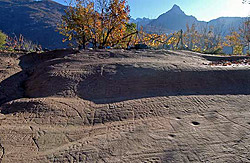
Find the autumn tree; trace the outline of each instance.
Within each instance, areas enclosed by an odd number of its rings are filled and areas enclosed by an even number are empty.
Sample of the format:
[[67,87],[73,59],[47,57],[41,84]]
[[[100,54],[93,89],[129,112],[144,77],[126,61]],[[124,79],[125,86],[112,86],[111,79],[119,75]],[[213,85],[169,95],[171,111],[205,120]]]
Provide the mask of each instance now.
[[191,28],[190,26],[189,28],[189,24],[186,24],[186,29],[185,36],[184,40],[185,38],[185,44],[187,45],[188,49],[192,50],[195,42],[194,43],[195,38],[194,40],[195,34],[195,30],[196,32],[195,25],[196,24],[192,24]]
[[177,48],[177,44],[180,36],[179,37],[179,32],[175,32],[169,35],[168,36],[167,41],[166,39],[167,44],[170,48],[171,49],[173,50]]
[[115,46],[122,42],[122,40],[126,39],[132,34],[128,33],[127,26],[129,19],[129,7],[125,0],[77,0],[65,11],[66,13],[62,18],[62,22],[58,28],[61,34],[67,37],[63,41],[75,41],[79,47],[84,48],[88,44],[92,44],[94,48],[103,48],[109,46]]
[[190,28],[189,24],[186,24],[186,30],[183,36],[184,44],[185,47],[190,50],[195,51],[207,53],[220,53],[222,50],[222,40],[223,42],[222,34],[222,30],[216,26],[216,28],[215,28],[212,26],[207,26],[209,25],[199,27],[199,29],[198,29],[196,24],[192,24]]
[[225,32],[223,29],[224,28],[224,24],[218,25],[218,24],[214,26],[216,27],[213,27],[213,34],[211,38],[212,44],[213,42],[213,47],[212,47],[215,53],[216,52],[222,52],[223,48],[223,36]]
[[184,42],[187,48],[191,50],[200,51],[201,51],[200,40],[201,36],[197,29],[196,30],[196,25],[194,22],[191,27],[187,24],[186,23],[186,28],[187,28],[185,33],[184,34]]
[[238,32],[234,31],[232,31],[231,34],[226,36],[225,39],[224,46],[228,46],[232,48],[232,54],[242,54],[242,50],[243,50],[241,43],[240,34]]
[[145,44],[150,47],[155,48],[157,48],[165,43],[164,40],[166,40],[166,35],[162,34],[163,35],[155,34],[156,33],[151,34],[144,32],[140,32],[139,35],[140,41],[138,41],[142,44]]
[[246,47],[247,47],[248,53],[250,53],[250,17],[247,17],[245,21],[243,21],[243,22],[239,28],[240,34],[239,32],[242,42],[243,46]]
[[222,35],[222,28],[219,27],[221,26],[216,25],[215,27],[213,26],[206,26],[202,28],[200,36],[200,45],[203,52],[208,53],[220,53],[222,50],[222,44],[223,40]]

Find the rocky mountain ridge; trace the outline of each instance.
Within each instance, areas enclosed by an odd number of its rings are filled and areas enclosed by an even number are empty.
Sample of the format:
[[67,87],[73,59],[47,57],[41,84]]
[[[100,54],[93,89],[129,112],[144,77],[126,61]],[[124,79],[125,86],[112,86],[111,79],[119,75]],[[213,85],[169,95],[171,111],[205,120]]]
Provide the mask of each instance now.
[[197,20],[197,18],[191,15],[187,15],[178,5],[174,5],[170,10],[165,13],[161,15],[156,19],[150,19],[146,18],[140,19],[141,18],[133,19],[130,21],[139,25],[139,26],[143,26],[147,31],[147,32],[168,33],[181,30],[186,30],[186,25],[187,23],[190,27],[193,23],[197,26],[198,30],[200,30],[205,27],[208,26],[212,26],[218,30],[216,31],[220,31],[222,35],[225,35],[229,33],[231,29],[233,29],[238,30],[238,29],[240,25],[245,19],[246,18],[238,17],[220,17],[216,19],[211,20],[207,22]]

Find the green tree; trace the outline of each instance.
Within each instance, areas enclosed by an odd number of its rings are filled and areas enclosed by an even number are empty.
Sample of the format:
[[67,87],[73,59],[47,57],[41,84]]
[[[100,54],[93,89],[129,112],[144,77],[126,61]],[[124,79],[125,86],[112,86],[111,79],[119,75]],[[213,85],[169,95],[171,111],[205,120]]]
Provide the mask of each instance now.
[[7,36],[3,33],[0,31],[0,48],[2,48],[5,43],[6,45],[6,40]]

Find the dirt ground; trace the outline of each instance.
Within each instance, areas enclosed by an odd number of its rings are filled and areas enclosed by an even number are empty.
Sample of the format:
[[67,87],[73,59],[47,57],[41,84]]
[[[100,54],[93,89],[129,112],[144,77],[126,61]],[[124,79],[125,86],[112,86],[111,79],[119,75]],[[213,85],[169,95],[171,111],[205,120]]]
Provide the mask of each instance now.
[[250,65],[218,66],[211,64],[213,61],[242,59],[242,57],[220,57],[184,51],[146,50],[116,50],[82,51],[59,50],[40,54],[0,54],[0,162],[81,162],[116,163],[120,162],[151,163],[178,162],[250,162],[250,70]]

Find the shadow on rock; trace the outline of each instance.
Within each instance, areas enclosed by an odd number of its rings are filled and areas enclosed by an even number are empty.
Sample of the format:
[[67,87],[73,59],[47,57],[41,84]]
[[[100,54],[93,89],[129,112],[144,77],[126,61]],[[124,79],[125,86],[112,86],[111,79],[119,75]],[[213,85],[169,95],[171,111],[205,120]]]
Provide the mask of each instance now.
[[250,88],[248,85],[250,81],[250,70],[232,70],[228,71],[224,70],[206,71],[170,71],[158,70],[150,68],[136,68],[131,66],[126,68],[120,65],[116,68],[116,73],[112,74],[103,72],[103,74],[95,74],[89,77],[78,85],[77,94],[80,98],[92,101],[99,104],[118,102],[149,97],[166,96],[191,95],[243,95],[250,94]]
[[23,55],[18,55],[20,60],[19,65],[22,69],[22,71],[15,74],[2,81],[0,84],[0,105],[1,105],[7,102],[21,98],[23,98],[27,96],[26,91],[26,83],[29,78],[33,72],[33,68],[34,70],[39,64],[52,59],[59,58],[63,58],[68,55],[77,53],[77,51],[71,50],[56,50],[52,51],[46,52],[40,54],[36,53],[31,53]]
[[24,84],[27,78],[28,78],[28,74],[26,72],[22,71],[15,74],[4,80],[0,83],[0,105],[1,105],[6,102],[21,98],[25,97],[25,91]]
[[13,101],[15,102],[6,103],[1,106],[1,113],[4,114],[10,114],[20,112],[26,112],[33,113],[44,112],[49,109],[48,108],[43,106],[42,104],[36,101]]

